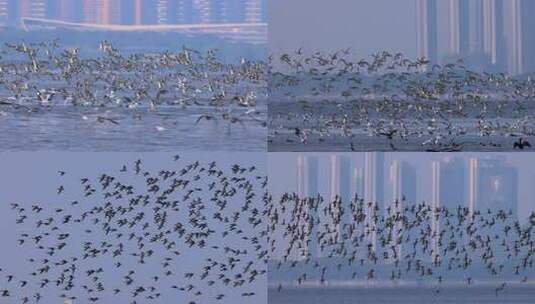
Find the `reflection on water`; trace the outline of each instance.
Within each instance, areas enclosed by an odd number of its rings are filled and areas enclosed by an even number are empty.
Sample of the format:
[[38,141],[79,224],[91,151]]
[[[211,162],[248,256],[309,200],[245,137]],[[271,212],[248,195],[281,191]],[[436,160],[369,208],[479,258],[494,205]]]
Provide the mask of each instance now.
[[[113,110],[67,107],[56,107],[51,111],[42,111],[29,115],[25,113],[8,111],[7,109],[0,109],[0,151],[27,151],[50,150],[77,151],[191,151],[199,150],[212,151],[258,151],[265,150],[266,129],[260,122],[244,119],[243,124],[237,123],[231,124],[225,121],[202,120],[197,124],[195,123],[201,114],[212,113],[214,111],[204,108],[195,108],[181,109],[177,107],[161,107],[155,112],[144,110],[113,109]],[[106,120],[99,122],[98,116],[114,119],[118,125]],[[264,114],[267,109],[257,108]]]

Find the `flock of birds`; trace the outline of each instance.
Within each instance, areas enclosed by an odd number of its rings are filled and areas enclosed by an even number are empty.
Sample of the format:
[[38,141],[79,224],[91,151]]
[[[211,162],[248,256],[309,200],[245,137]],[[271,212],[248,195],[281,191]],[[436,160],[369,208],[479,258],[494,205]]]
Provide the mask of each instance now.
[[535,136],[535,128],[532,101],[535,95],[535,82],[529,77],[512,77],[503,73],[478,72],[467,68],[462,59],[445,65],[431,64],[423,58],[412,60],[399,53],[393,54],[386,51],[375,53],[370,60],[358,59],[350,49],[327,53],[318,52],[310,53],[300,49],[292,53],[269,57],[269,143],[274,146],[284,144],[306,150],[306,146],[332,149],[334,145],[343,142],[342,150],[370,150],[366,146],[372,144],[371,149],[392,150],[456,151],[467,150],[525,150],[531,147],[528,140]]
[[[219,60],[216,49],[209,50],[205,53],[185,47],[175,52],[167,51],[159,53],[123,54],[108,41],[102,41],[99,47],[101,55],[94,58],[86,55],[78,48],[61,47],[57,40],[49,43],[5,43],[0,49],[0,115],[4,116],[13,112],[28,115],[48,111],[63,105],[82,106],[86,108],[103,108],[107,109],[118,107],[132,110],[132,118],[140,120],[144,109],[155,111],[162,107],[173,106],[185,109],[193,107],[206,110],[196,118],[195,124],[219,121],[242,125],[251,124],[266,125],[264,108],[266,99],[265,62],[243,59],[238,62],[228,63]],[[87,115],[82,113],[80,119],[110,126],[117,125],[122,122],[112,114]]]
[[[132,119],[141,120],[145,109],[152,111],[171,106],[187,109],[202,109],[191,123],[196,125],[221,122],[240,125],[255,124],[269,129],[268,143],[272,145],[283,144],[304,148],[308,146],[321,148],[343,142],[343,150],[365,150],[367,146],[384,150],[414,150],[441,151],[530,149],[535,130],[531,101],[535,93],[535,85],[530,77],[514,78],[502,73],[477,72],[466,68],[463,61],[442,65],[432,65],[425,59],[410,60],[400,53],[394,54],[385,51],[374,54],[370,60],[357,59],[350,49],[327,53],[316,52],[309,54],[300,49],[293,54],[271,55],[266,61],[242,59],[238,62],[226,63],[218,60],[217,50],[209,50],[204,53],[184,47],[176,52],[167,51],[158,53],[123,54],[108,41],[100,42],[100,56],[90,57],[77,48],[61,47],[56,40],[49,43],[5,43],[0,49],[0,115],[29,115],[49,111],[62,105],[72,105],[87,109],[107,109],[101,113],[80,113],[81,120],[109,126],[121,124],[121,117],[108,110],[119,107],[132,110]],[[270,112],[266,120],[266,106]]]
[[[535,211],[531,214],[527,224],[521,225],[511,210],[471,210],[467,207],[437,207],[425,203],[413,204],[402,199],[386,206],[367,202],[357,196],[350,202],[344,202],[338,195],[330,202],[319,195],[315,197],[300,197],[294,193],[284,193],[279,200],[269,206],[269,253],[274,257],[269,269],[270,277],[284,277],[279,274],[290,273],[292,284],[298,285],[308,283],[327,285],[329,280],[362,281],[371,283],[381,281],[421,281],[433,286],[433,292],[440,293],[441,287],[449,281],[461,282],[467,286],[487,281],[496,282],[496,297],[510,284],[532,284],[535,277]],[[282,284],[277,289],[281,292]]]
[[527,224],[522,224],[511,210],[472,210],[466,207],[449,208],[406,202],[404,198],[385,206],[365,201],[356,195],[349,203],[337,196],[331,201],[318,197],[300,197],[294,193],[285,193],[276,199],[268,192],[268,178],[253,165],[234,164],[222,168],[214,162],[186,161],[176,154],[171,166],[158,170],[146,169],[141,160],[119,166],[114,172],[78,178],[65,171],[58,171],[59,186],[51,193],[57,198],[50,202],[19,202],[11,204],[15,235],[20,254],[3,260],[7,265],[0,265],[0,300],[12,303],[37,303],[53,297],[97,303],[121,299],[133,304],[181,299],[184,303],[249,302],[264,296],[260,293],[267,280],[290,274],[292,284],[326,284],[338,280],[372,283],[389,279],[393,282],[416,281],[433,282],[433,292],[439,294],[443,285],[451,281],[477,285],[486,280],[496,283],[496,297],[509,285],[532,284],[535,277],[535,212],[530,215]]
[[[57,203],[12,204],[21,252],[32,270],[27,274],[0,267],[0,299],[35,304],[52,293],[65,299],[84,299],[94,304],[116,297],[126,297],[132,304],[164,301],[177,293],[189,303],[210,303],[223,300],[253,301],[259,296],[256,290],[267,280],[268,262],[274,265],[269,271],[299,273],[294,279],[296,285],[314,281],[324,284],[345,269],[351,269],[349,280],[377,281],[387,271],[392,282],[415,278],[436,283],[434,292],[440,293],[441,284],[449,279],[463,280],[469,285],[477,283],[481,276],[469,272],[483,270],[486,276],[500,282],[495,291],[497,297],[514,280],[520,283],[531,283],[535,277],[535,212],[524,226],[510,210],[473,210],[460,206],[455,209],[397,201],[385,207],[356,197],[349,203],[337,196],[330,202],[321,197],[303,198],[287,192],[276,201],[267,190],[267,178],[253,166],[234,165],[223,170],[215,163],[187,162],[175,155],[173,168],[156,171],[146,170],[141,160],[120,166],[115,173],[81,178],[75,190],[67,185],[73,177],[61,170],[58,177],[66,182],[56,188]],[[234,65],[218,61],[216,49],[202,53],[185,47],[179,52],[123,55],[107,41],[100,43],[100,58],[85,58],[77,48],[62,48],[57,42],[6,44],[0,49],[0,117],[10,111],[19,115],[30,115],[64,106],[132,109],[133,117],[141,120],[140,107],[155,111],[164,106],[197,107],[207,110],[196,118],[195,124],[224,121],[230,124],[256,123],[269,128],[268,143],[279,141],[300,145],[329,143],[332,138],[347,138],[347,150],[362,150],[359,140],[366,136],[386,141],[393,151],[414,140],[427,151],[460,151],[473,136],[481,147],[500,149],[531,149],[528,139],[535,136],[535,125],[530,102],[535,94],[535,83],[529,78],[515,78],[499,73],[480,73],[467,69],[461,59],[453,64],[431,66],[425,59],[409,60],[401,54],[376,53],[371,60],[354,61],[350,49],[327,53],[306,54],[302,49],[263,62],[244,59]],[[117,125],[122,122],[107,115],[83,116],[79,118],[101,124]],[[259,108],[268,95],[270,99],[268,122]]]
[[[90,303],[100,303],[118,299],[127,300],[131,303],[168,302],[172,299],[183,299],[183,303],[215,303],[221,300],[252,301],[261,296],[257,294],[266,275],[267,250],[265,244],[265,223],[262,216],[262,191],[267,187],[267,178],[254,166],[235,165],[221,167],[215,163],[187,162],[177,155],[168,170],[147,170],[141,160],[124,165],[111,174],[78,178],[65,171],[58,171],[58,179],[63,182],[56,188],[57,197],[54,201],[28,204],[14,202],[11,206],[15,216],[20,254],[17,258],[25,261],[2,260],[9,263],[0,268],[0,303],[50,303],[50,296]],[[20,269],[31,269],[29,273],[23,275]],[[11,264],[20,270],[8,270]]]

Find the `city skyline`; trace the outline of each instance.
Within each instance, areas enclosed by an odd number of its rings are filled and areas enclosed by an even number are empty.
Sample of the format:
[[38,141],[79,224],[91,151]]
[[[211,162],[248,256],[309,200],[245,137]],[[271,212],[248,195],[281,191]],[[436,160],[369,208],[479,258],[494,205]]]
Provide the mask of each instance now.
[[[296,259],[312,258],[324,256],[318,244],[313,240],[317,239],[319,222],[327,227],[333,243],[343,235],[348,227],[354,225],[350,210],[355,197],[363,200],[365,214],[370,214],[366,219],[374,218],[375,210],[366,206],[369,201],[377,204],[379,214],[400,212],[404,208],[424,202],[418,199],[418,176],[421,172],[406,159],[394,159],[386,160],[383,152],[365,152],[358,155],[343,153],[325,153],[321,156],[316,153],[298,153],[296,159],[296,172],[297,196],[307,201],[308,208],[300,219],[304,232],[310,236],[306,246],[301,247]],[[431,171],[431,200],[425,202],[434,210],[442,207],[454,210],[460,206],[466,208],[470,215],[477,211],[485,213],[487,208],[491,210],[511,210],[513,217],[518,219],[518,169],[509,163],[505,155],[477,156],[449,156],[427,162],[428,167]],[[364,227],[372,227],[367,242],[375,248],[378,244],[372,222],[365,221]],[[323,197],[323,204],[333,204],[328,208],[332,213],[330,217],[318,212],[322,201],[312,201],[319,196]],[[437,220],[430,222],[433,231],[440,231],[443,224]],[[432,243],[434,255],[438,252],[438,244]],[[383,197],[387,196],[386,200],[381,201],[375,200],[379,195]],[[340,215],[335,206],[340,206],[344,211]],[[325,172],[328,176],[320,176],[319,172]],[[358,193],[359,189],[363,189],[364,193]],[[398,251],[403,250],[399,244]]]
[[[409,162],[395,159],[386,164],[383,152],[364,152],[364,162],[365,174],[363,180],[349,174],[352,170],[354,175],[362,165],[362,161],[353,160],[347,155],[329,154],[329,160],[328,195],[318,187],[319,176],[318,171],[319,162],[317,156],[306,156],[299,154],[297,162],[298,172],[297,176],[298,194],[302,196],[314,197],[320,194],[332,201],[340,198],[344,205],[357,195],[367,202],[379,203],[379,208],[384,209],[395,201],[404,201],[411,204],[419,203],[416,190],[418,185],[416,177],[418,173]],[[509,164],[504,156],[491,156],[479,157],[471,156],[466,158],[454,157],[431,162],[432,177],[431,199],[430,204],[436,207],[456,208],[460,205],[472,211],[484,209],[511,209],[516,214],[517,207],[518,177],[518,170]],[[385,165],[389,168],[388,183],[386,178]],[[350,185],[352,180],[364,184],[364,186],[358,184]],[[356,189],[364,188],[364,193],[358,193]],[[303,192],[303,185],[315,185],[307,187]],[[307,163],[308,170],[302,168]],[[385,197],[386,192],[389,196]]]
[[[529,164],[535,160],[525,156],[521,158],[508,158],[506,154],[494,154],[483,156],[477,153],[453,156],[425,155],[422,160],[413,156],[419,153],[400,153],[401,158],[397,154],[368,152],[368,163],[375,157],[383,155],[384,161],[376,163],[376,168],[382,165],[384,169],[379,172],[383,177],[375,180],[377,192],[384,196],[384,200],[375,200],[381,204],[390,204],[401,195],[405,197],[405,201],[420,203],[424,201],[430,204],[434,203],[450,208],[455,207],[461,204],[472,210],[480,208],[495,208],[512,209],[522,222],[529,210],[535,209],[533,204],[535,193],[531,186],[535,180],[535,171],[529,169]],[[356,193],[366,201],[375,195],[370,189],[370,176],[378,175],[377,170],[370,170],[366,175],[366,153],[345,154],[319,153],[301,153],[295,156],[282,154],[278,155],[270,155],[271,160],[283,163],[284,173],[279,169],[270,171],[272,193],[276,195],[286,192],[309,196],[319,193],[325,198],[329,199],[333,197],[332,188],[345,193],[349,187],[349,194],[340,195],[353,198]],[[300,175],[291,172],[297,172],[297,158],[302,163],[314,164],[313,174],[318,178],[312,178],[302,169]],[[350,186],[341,186],[340,176],[343,171],[350,172]],[[348,159],[351,165],[348,170],[341,170],[339,163]],[[303,191],[304,187],[294,188],[298,184],[304,185],[306,180],[307,185],[314,185],[307,191]],[[338,176],[333,176],[333,171]]]
[[530,57],[535,50],[535,39],[528,29],[534,25],[530,12],[535,12],[535,5],[534,1],[520,0],[505,1],[501,0],[476,0],[472,1],[450,0],[445,1],[429,0],[416,0],[417,38],[417,56],[427,58],[431,64],[442,64],[457,59],[463,58],[466,64],[479,70],[507,72],[513,76],[535,71],[535,60]]
[[55,20],[69,22],[105,25],[144,25],[167,24],[199,24],[222,23],[265,23],[267,19],[267,0],[240,0],[236,1],[210,0],[69,0],[0,0],[0,25],[7,26],[19,26],[22,18],[31,18]]
[[530,16],[535,10],[535,2],[527,0],[476,0],[472,1],[452,0],[415,0],[394,2],[383,0],[376,1],[366,0],[353,1],[345,0],[336,0],[335,4],[318,2],[308,3],[303,0],[296,0],[291,2],[277,0],[270,2],[269,42],[269,53],[290,53],[300,48],[307,52],[321,51],[330,52],[350,47],[361,58],[366,58],[377,52],[386,51],[393,53],[400,52],[411,58],[426,57],[432,63],[444,64],[463,59],[467,67],[478,71],[495,72],[505,72],[515,76],[535,71],[535,60],[530,57],[535,49],[535,36],[530,32],[534,22]]

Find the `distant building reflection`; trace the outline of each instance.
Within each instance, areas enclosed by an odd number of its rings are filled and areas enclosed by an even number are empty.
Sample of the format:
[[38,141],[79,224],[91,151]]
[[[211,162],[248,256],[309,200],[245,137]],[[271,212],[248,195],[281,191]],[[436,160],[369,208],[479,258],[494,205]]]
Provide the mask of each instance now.
[[267,0],[234,0],[230,1],[224,0],[0,0],[0,26],[16,26],[20,24],[21,18],[35,18],[74,22],[92,23],[105,25],[110,24],[132,25],[173,24],[220,23],[265,23],[267,19],[266,12]]
[[[230,41],[241,41],[253,44],[263,44],[267,42],[267,29],[266,20],[267,0],[108,0],[0,0],[0,27],[18,27],[26,30],[63,28],[96,30],[101,31],[121,30],[144,31],[182,31],[189,34],[200,33],[216,34]],[[186,29],[178,25],[198,25],[192,33],[190,27]],[[232,25],[224,28],[219,26],[224,24]]]

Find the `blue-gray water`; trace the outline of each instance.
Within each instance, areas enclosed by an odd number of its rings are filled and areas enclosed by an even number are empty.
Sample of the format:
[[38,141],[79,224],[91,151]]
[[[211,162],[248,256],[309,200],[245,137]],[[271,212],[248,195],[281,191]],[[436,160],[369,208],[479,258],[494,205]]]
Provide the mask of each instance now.
[[[143,109],[123,109],[117,108],[109,109],[79,108],[71,106],[64,106],[29,114],[24,111],[14,111],[10,108],[0,108],[0,151],[38,151],[42,150],[61,151],[170,151],[178,150],[183,151],[205,150],[210,151],[227,151],[231,150],[248,151],[265,151],[267,129],[259,122],[244,116],[243,123],[230,123],[226,121],[202,120],[196,125],[196,121],[202,114],[215,113],[212,108],[187,108],[171,107],[159,108],[153,112]],[[97,121],[99,116],[114,119],[118,124]]]
[[532,304],[535,300],[535,287],[510,287],[499,293],[498,297],[495,294],[494,287],[481,287],[465,288],[461,287],[451,288],[443,288],[437,293],[434,289],[426,288],[373,288],[369,289],[363,288],[283,288],[279,293],[275,287],[268,290],[268,304],[298,304],[302,303],[311,304],[389,304],[393,303],[400,304],[479,304],[499,303]]

